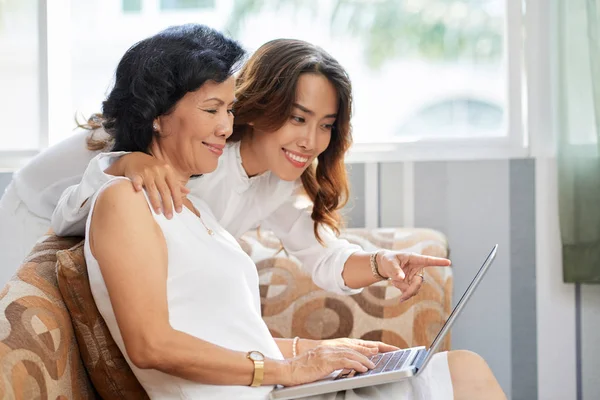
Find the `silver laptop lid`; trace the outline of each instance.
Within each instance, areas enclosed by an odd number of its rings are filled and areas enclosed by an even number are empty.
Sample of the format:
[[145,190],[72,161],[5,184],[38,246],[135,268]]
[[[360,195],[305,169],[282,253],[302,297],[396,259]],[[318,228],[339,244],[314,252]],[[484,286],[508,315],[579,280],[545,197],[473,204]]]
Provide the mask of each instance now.
[[429,349],[426,353],[426,357],[420,362],[416,361],[417,373],[418,373],[424,368],[440,346],[444,338],[454,323],[460,313],[480,282],[494,260],[498,249],[498,243],[493,248],[475,276],[453,310],[442,328],[432,343]]

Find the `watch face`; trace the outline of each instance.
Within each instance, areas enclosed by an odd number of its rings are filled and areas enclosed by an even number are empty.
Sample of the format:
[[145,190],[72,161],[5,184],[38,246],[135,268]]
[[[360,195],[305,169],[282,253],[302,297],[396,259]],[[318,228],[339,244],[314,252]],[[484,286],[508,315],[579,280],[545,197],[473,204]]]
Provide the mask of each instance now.
[[257,351],[253,351],[249,353],[248,357],[253,361],[264,361],[264,357],[263,354]]

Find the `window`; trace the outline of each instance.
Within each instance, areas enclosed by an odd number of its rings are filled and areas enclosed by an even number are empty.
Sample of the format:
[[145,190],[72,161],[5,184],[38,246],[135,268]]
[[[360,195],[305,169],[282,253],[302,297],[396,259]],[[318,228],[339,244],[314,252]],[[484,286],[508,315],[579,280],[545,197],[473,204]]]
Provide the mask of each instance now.
[[474,98],[452,98],[421,107],[415,115],[411,117],[395,131],[396,135],[401,136],[416,137],[424,135],[430,135],[434,137],[444,137],[461,136],[465,137],[484,136],[500,136],[504,134],[503,129],[504,109],[502,105]]
[[122,0],[122,10],[125,12],[137,12],[141,11],[142,7],[142,0]]
[[[353,120],[355,147],[377,153],[388,151],[387,159],[406,158],[402,151],[410,153],[410,157],[420,157],[419,144],[423,149],[435,146],[461,154],[464,147],[491,146],[499,149],[524,148],[521,129],[521,52],[522,12],[520,3],[505,0],[184,0],[88,0],[58,3],[70,5],[68,10],[58,10],[57,2],[47,1],[48,15],[56,19],[48,24],[48,55],[56,61],[48,67],[50,116],[48,142],[53,144],[72,134],[75,114],[81,121],[100,109],[101,103],[110,88],[115,67],[126,49],[134,43],[171,25],[193,22],[200,22],[230,33],[251,52],[270,39],[281,37],[293,37],[309,41],[326,49],[346,67],[353,82],[355,106]],[[37,105],[28,107],[26,117],[15,95],[22,101],[30,101],[37,96],[37,43],[35,15],[37,1],[0,0],[0,45],[20,52],[21,56],[0,59],[1,79],[7,80],[13,97],[3,97],[2,118],[11,118],[11,126],[20,126],[29,135],[2,142],[1,147],[18,149],[40,147],[36,132],[46,130],[39,126]],[[17,47],[10,39],[14,37],[23,42]],[[23,21],[15,23],[15,16]]]
[[[252,12],[234,12],[229,25],[244,41],[255,45],[277,36],[295,36],[319,44],[331,53],[347,68],[353,81],[355,96],[354,132],[356,142],[389,142],[409,140],[467,138],[508,136],[505,120],[507,81],[505,42],[506,4],[504,0],[454,0],[364,1],[333,1],[316,3],[308,1],[299,7],[295,1],[279,2],[280,8],[270,8],[267,2],[254,2],[255,8]],[[487,125],[482,127],[483,121],[475,122],[475,118],[487,119]],[[446,109],[443,122],[436,119]]]
[[174,10],[191,9],[212,8],[216,5],[214,0],[160,0],[160,10]]
[[563,86],[564,108],[563,112],[565,123],[564,129],[569,130],[569,141],[571,145],[580,146],[595,145],[597,141],[596,126],[592,88],[591,67],[588,34],[589,36],[585,1],[578,0],[561,4],[561,10],[565,20],[563,28],[560,32],[562,54],[559,56],[564,60],[576,60],[571,62],[562,61],[561,65],[563,69],[564,79],[569,84]]
[[5,0],[0,2],[0,117],[2,123],[2,129],[0,133],[0,151],[17,150],[33,150],[40,147],[40,115],[38,35],[38,0]]

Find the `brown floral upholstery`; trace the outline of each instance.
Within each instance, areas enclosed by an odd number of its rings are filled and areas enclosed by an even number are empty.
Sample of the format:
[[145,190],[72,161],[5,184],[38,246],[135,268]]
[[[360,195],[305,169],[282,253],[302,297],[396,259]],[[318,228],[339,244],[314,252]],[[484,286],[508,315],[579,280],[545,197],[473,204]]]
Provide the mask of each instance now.
[[[117,386],[127,384],[118,379],[109,381],[111,393],[100,387],[107,382],[94,379],[97,389],[92,385],[83,362],[91,374],[106,373],[106,362],[112,370],[121,369],[122,377],[132,373],[119,355],[115,345],[95,307],[88,307],[84,304],[90,297],[82,283],[83,253],[79,238],[61,238],[50,236],[39,242],[11,280],[0,293],[0,309],[4,312],[0,322],[0,362],[3,372],[0,382],[0,397],[10,399],[100,399],[98,392],[120,394],[104,398],[143,398],[133,390]],[[301,269],[297,261],[281,251],[280,241],[270,233],[264,231],[259,235],[255,232],[248,233],[239,241],[258,266],[264,319],[275,336],[325,338],[344,336],[381,340],[401,346],[428,345],[451,310],[452,270],[448,268],[431,268],[426,271],[426,283],[416,297],[400,305],[397,300],[399,291],[383,282],[350,297],[331,294],[318,289]],[[436,231],[412,229],[349,229],[343,233],[343,237],[367,250],[374,250],[379,247],[408,250],[436,256],[446,256],[448,251],[445,237]],[[57,251],[60,255],[64,293],[73,292],[68,301],[73,317],[68,312],[57,283],[56,272]],[[97,345],[104,341],[106,354],[100,354]],[[72,326],[77,325],[77,340]],[[444,344],[449,349],[449,337]]]
[[57,266],[58,284],[65,303],[68,308],[84,365],[95,388],[103,399],[148,399],[148,396],[130,368],[126,360],[112,337],[108,328],[100,314],[96,306],[90,287],[84,252],[84,241],[67,250],[62,250],[57,253]]
[[74,334],[70,317],[58,288],[55,265],[57,251],[70,248],[82,239],[78,238],[60,238],[50,235],[37,244],[13,277],[0,293],[0,308],[3,316],[0,320],[0,364],[2,368],[2,378],[0,382],[0,399],[95,399],[97,396],[86,374]]

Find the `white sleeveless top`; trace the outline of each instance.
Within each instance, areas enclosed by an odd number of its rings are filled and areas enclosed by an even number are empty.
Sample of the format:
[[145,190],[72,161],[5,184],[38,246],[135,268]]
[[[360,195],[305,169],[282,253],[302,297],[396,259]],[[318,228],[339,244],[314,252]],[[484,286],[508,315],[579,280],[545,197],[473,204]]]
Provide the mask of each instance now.
[[[185,207],[183,212],[168,220],[162,215],[155,214],[149,206],[156,222],[162,230],[168,249],[168,269],[167,292],[170,323],[173,328],[214,344],[237,351],[259,350],[269,358],[284,359],[261,316],[258,273],[255,265],[231,235],[220,225],[204,202],[195,202],[205,224],[214,231],[214,235],[209,235],[198,217]],[[116,342],[139,381],[152,399],[265,399],[273,388],[268,386],[257,388],[242,386],[209,385],[192,382],[155,370],[143,370],[135,367],[127,355],[123,341],[98,263],[91,252],[88,239],[90,224],[97,197],[108,186],[120,180],[129,180],[121,177],[110,180],[93,197],[86,227],[85,255],[92,293],[98,308]]]

